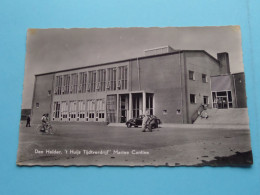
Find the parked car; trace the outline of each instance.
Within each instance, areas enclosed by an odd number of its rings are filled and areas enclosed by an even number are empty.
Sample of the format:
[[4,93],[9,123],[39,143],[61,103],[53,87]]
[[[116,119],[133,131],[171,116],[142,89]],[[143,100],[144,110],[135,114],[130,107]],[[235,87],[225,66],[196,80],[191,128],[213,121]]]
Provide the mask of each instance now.
[[[142,120],[143,122],[144,115],[139,115],[139,117],[131,119],[126,122],[126,126],[129,128],[133,126],[136,127],[141,126],[142,124]],[[152,128],[158,128],[158,125],[162,123],[161,122],[160,119],[153,115],[148,115],[148,116],[150,119],[149,123],[152,125]]]

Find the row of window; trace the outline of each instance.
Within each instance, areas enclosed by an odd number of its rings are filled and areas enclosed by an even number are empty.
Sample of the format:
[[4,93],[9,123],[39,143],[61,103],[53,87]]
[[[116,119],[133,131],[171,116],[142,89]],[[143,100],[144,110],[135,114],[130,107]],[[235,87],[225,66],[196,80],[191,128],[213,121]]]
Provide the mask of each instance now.
[[53,92],[57,95],[66,94],[85,93],[87,92],[106,91],[125,90],[127,89],[127,81],[128,81],[127,77],[128,71],[127,66],[119,66],[121,67],[113,68],[103,69],[78,73],[68,74],[56,76],[55,81],[55,92]]
[[53,119],[57,119],[60,118],[65,119],[70,118],[68,119],[85,118],[93,118],[97,117],[100,118],[104,118],[105,116],[105,100],[103,99],[99,99],[95,100],[91,100],[83,101],[85,100],[72,101],[68,101],[54,102],[53,109]]
[[[195,80],[195,72],[193,71],[189,71],[189,80]],[[203,83],[207,83],[208,82],[208,78],[206,74],[202,74],[201,77]]]

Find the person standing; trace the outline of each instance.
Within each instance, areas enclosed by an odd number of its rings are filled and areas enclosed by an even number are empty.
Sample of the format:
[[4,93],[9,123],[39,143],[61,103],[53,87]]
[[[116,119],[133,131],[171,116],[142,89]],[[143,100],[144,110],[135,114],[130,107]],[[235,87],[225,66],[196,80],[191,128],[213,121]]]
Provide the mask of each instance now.
[[151,128],[148,123],[149,123],[149,119],[148,112],[147,110],[144,115],[144,117],[142,121],[142,129],[143,131],[141,132],[146,132],[147,126],[150,132],[151,130]]
[[45,132],[46,129],[47,119],[45,114],[44,113],[41,119],[42,124],[42,128],[41,131],[44,132]]
[[28,114],[27,119],[26,127],[31,127],[30,124],[30,114],[29,116]]

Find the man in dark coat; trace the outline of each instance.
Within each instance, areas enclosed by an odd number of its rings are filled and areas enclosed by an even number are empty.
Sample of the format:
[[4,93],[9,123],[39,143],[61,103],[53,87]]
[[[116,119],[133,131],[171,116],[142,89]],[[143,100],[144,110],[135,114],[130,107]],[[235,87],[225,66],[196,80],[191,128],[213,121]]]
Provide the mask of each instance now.
[[26,127],[31,127],[30,124],[30,114],[29,116],[28,114],[27,119]]

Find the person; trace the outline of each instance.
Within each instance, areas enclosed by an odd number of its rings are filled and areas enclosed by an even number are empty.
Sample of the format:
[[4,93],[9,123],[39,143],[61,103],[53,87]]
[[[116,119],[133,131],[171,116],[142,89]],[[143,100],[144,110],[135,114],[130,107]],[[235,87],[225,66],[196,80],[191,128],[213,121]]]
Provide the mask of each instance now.
[[27,119],[26,127],[31,127],[30,124],[30,114],[29,116],[28,114]]
[[149,123],[150,119],[148,115],[148,111],[146,111],[144,115],[144,117],[142,121],[142,129],[143,131],[141,132],[146,132],[147,127],[149,131],[152,131],[151,125]]
[[200,116],[202,118],[208,119],[207,106],[208,105],[201,105],[203,106],[203,110],[201,111]]
[[41,119],[42,123],[42,127],[44,127],[40,130],[43,132],[45,132],[46,129],[47,119],[45,115],[44,113]]

